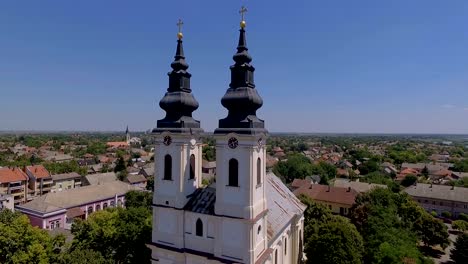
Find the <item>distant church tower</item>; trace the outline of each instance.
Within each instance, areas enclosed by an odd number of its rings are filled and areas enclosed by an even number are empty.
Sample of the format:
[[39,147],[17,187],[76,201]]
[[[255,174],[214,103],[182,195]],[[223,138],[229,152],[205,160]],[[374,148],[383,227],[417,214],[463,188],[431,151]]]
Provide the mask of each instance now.
[[128,126],[127,124],[126,131],[126,140],[127,144],[130,144],[130,139],[131,139]]
[[188,66],[185,60],[182,44],[181,21],[177,24],[179,29],[175,59],[171,66],[173,70],[169,74],[169,87],[158,105],[166,112],[165,118],[157,121],[157,127],[152,130],[155,140],[155,172],[153,204],[153,220],[152,243],[148,245],[152,251],[151,263],[166,264],[195,264],[234,263],[257,264],[292,264],[301,263],[302,254],[303,215],[305,207],[273,173],[266,174],[266,149],[265,144],[268,133],[262,120],[256,116],[256,111],[264,104],[255,87],[254,78],[255,69],[251,64],[252,59],[247,49],[244,14],[247,10],[243,7],[240,12],[242,16],[237,52],[233,57],[235,63],[230,67],[231,75],[231,82],[220,103],[228,110],[227,118],[219,120],[218,128],[213,132],[216,142],[216,163],[217,169],[216,182],[208,186],[202,186],[202,147],[200,122],[192,118],[192,113],[198,108],[198,104],[191,92],[190,83],[191,74],[187,72]]

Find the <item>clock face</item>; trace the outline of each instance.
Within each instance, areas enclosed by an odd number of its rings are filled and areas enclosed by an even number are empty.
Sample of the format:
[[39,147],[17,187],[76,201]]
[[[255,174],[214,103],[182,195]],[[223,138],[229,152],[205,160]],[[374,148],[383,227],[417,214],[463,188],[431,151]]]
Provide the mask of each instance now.
[[229,139],[228,142],[228,146],[232,149],[236,148],[238,145],[238,140],[235,138],[233,137]]
[[164,138],[164,142],[163,140],[164,145],[169,146],[172,142],[172,138],[169,136],[165,136]]

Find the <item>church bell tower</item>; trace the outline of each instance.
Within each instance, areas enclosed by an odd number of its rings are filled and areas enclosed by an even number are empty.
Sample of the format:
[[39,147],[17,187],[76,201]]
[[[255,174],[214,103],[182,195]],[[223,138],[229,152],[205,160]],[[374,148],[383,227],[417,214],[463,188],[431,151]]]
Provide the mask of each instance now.
[[203,132],[200,126],[200,122],[194,119],[191,114],[200,106],[191,92],[190,81],[191,75],[187,70],[189,66],[186,62],[183,47],[181,27],[183,23],[180,19],[177,24],[179,28],[175,58],[171,65],[172,71],[168,73],[169,79],[169,86],[166,93],[159,103],[160,107],[167,113],[163,119],[157,121],[157,127],[152,130],[156,142],[155,147],[155,190],[153,200],[154,221],[153,226],[153,242],[183,249],[183,226],[184,216],[182,210],[192,193],[201,185],[202,144],[199,136]]
[[259,253],[267,248],[267,207],[265,191],[266,156],[265,145],[267,134],[263,120],[257,117],[256,112],[263,104],[262,99],[255,88],[254,77],[255,68],[251,64],[252,58],[248,52],[246,37],[244,14],[247,10],[243,6],[241,10],[242,19],[240,23],[239,38],[236,53],[233,57],[234,63],[230,68],[231,74],[231,82],[220,103],[228,110],[227,118],[219,120],[219,126],[215,131],[217,168],[215,214],[224,217],[220,227],[223,243],[219,246],[226,250],[232,247],[242,247],[242,245],[233,245],[231,241],[249,241],[247,252],[243,253],[242,259],[248,263],[254,263]]

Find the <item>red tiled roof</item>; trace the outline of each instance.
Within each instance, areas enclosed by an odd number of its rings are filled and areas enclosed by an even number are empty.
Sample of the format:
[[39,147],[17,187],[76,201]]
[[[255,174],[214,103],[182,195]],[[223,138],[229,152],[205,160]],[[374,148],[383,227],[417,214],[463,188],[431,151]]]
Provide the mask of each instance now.
[[314,200],[318,201],[334,203],[349,205],[353,205],[358,194],[358,192],[353,189],[349,188],[336,187],[309,183],[310,184],[304,185],[297,189],[293,193],[297,196],[303,194],[309,197]]
[[25,181],[27,180],[27,176],[23,171],[18,168],[0,168],[0,183],[4,183],[21,181]]
[[32,173],[33,176],[39,179],[42,178],[47,178],[51,177],[51,176],[47,169],[42,165],[34,165],[32,166],[27,166],[26,169],[27,170]]
[[310,184],[310,181],[308,181],[304,179],[294,179],[291,185],[291,187],[298,188],[299,188],[308,184]]
[[118,148],[121,147],[127,147],[128,145],[128,143],[124,141],[120,142],[107,142],[107,146],[110,147]]

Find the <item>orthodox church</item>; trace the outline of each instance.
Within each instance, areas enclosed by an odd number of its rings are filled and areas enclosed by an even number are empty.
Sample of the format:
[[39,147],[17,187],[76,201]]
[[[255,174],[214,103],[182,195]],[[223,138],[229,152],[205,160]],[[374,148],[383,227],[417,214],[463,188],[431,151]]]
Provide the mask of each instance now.
[[[302,259],[303,229],[305,207],[275,175],[266,171],[266,140],[268,133],[263,120],[256,116],[256,112],[264,102],[255,88],[254,79],[254,68],[251,63],[252,59],[248,52],[246,41],[245,20],[241,19],[237,53],[233,56],[234,64],[230,67],[231,75],[231,83],[220,103],[228,110],[227,117],[220,119],[218,127],[215,131],[217,172],[215,182],[209,186],[202,186],[202,130],[199,122],[191,116],[199,105],[192,93],[190,82],[191,75],[188,71],[188,65],[185,60],[180,22],[175,59],[171,66],[172,70],[169,74],[169,86],[159,105],[166,112],[166,116],[157,122],[157,127],[152,130],[155,140],[155,190],[153,200],[153,219],[152,242],[149,246],[152,251],[152,263],[169,264],[189,263],[194,264],[219,263],[258,263],[285,264],[300,263]],[[241,8],[242,15],[247,9]]]

